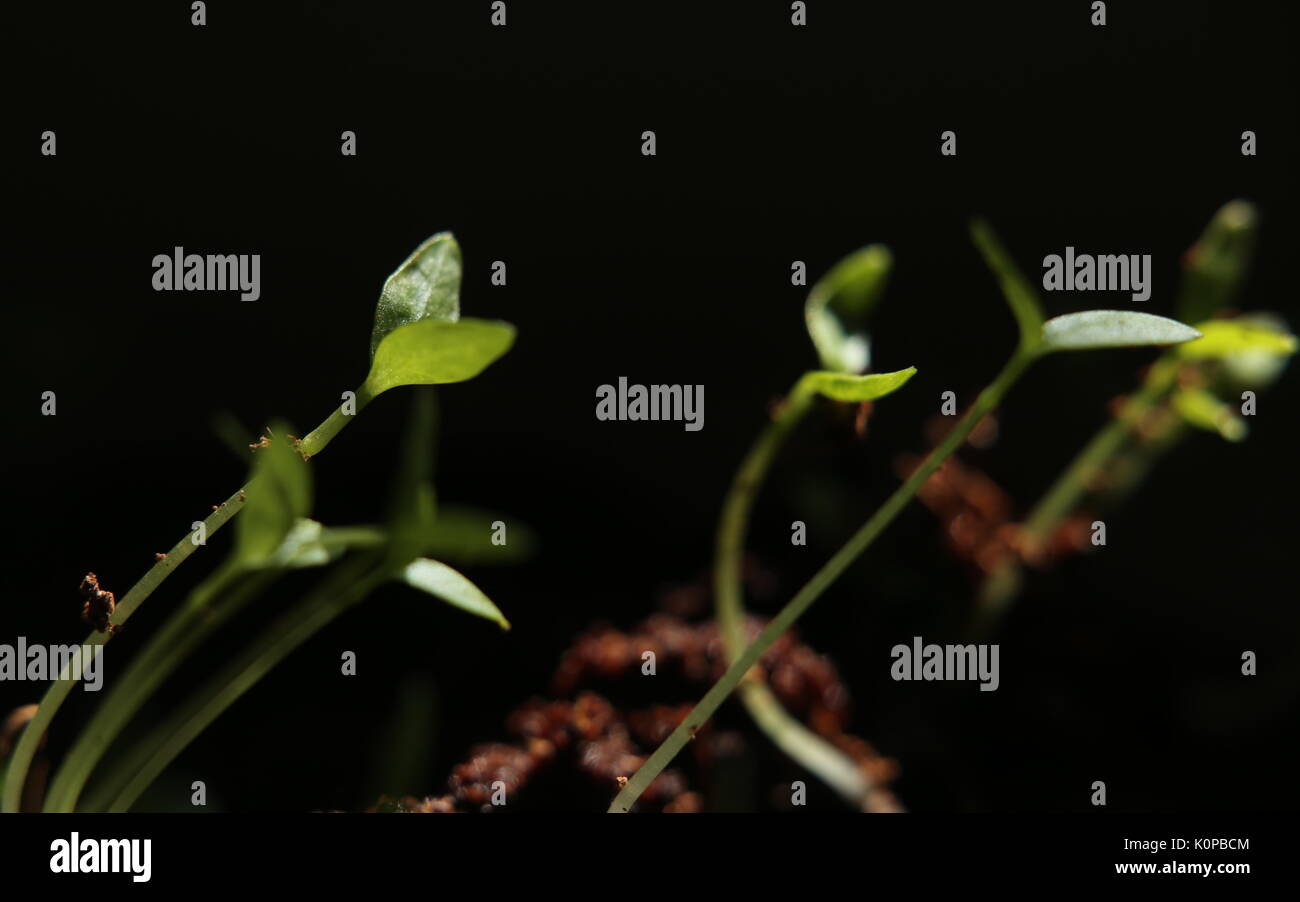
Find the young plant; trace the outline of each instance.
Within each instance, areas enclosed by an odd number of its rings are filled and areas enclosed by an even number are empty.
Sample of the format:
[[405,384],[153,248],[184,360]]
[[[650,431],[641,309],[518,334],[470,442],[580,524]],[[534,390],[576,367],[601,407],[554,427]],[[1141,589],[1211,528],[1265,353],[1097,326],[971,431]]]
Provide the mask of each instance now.
[[[1020,339],[1016,349],[995,379],[982,391],[962,419],[891,496],[734,659],[721,678],[620,790],[608,809],[613,813],[629,812],[638,797],[723,702],[773,643],[796,621],[893,520],[926,481],[953,454],[984,416],[993,411],[1027,368],[1041,356],[1060,351],[1129,346],[1177,344],[1201,337],[1200,332],[1176,321],[1145,313],[1100,310],[1069,314],[1044,321],[1036,293],[1026,281],[986,224],[977,221],[972,227],[973,239],[1000,283],[1019,328]],[[810,315],[810,330],[820,353],[826,339],[843,341],[839,351],[821,357],[843,367],[867,366],[869,345],[849,328],[818,328]],[[736,590],[727,601],[729,623],[738,623],[739,594]],[[760,475],[771,453],[760,454],[753,468]],[[875,297],[879,291],[865,291],[865,284],[853,297]],[[743,514],[748,502],[736,502],[736,516]],[[770,712],[778,704],[770,698],[761,703]],[[861,310],[868,305],[850,303],[841,309]],[[824,312],[830,304],[817,304],[815,311]],[[779,723],[773,716],[759,723]],[[793,720],[787,713],[781,725]],[[729,545],[724,552],[735,553]]]
[[[313,489],[309,462],[377,395],[397,386],[445,384],[469,380],[505,353],[514,341],[514,328],[503,322],[459,318],[461,255],[454,237],[442,232],[423,243],[386,281],[376,311],[370,346],[371,367],[365,380],[323,424],[298,441],[280,424],[257,444],[250,480],[156,563],[121,600],[106,624],[87,639],[86,645],[105,645],[164,579],[230,519],[242,511],[231,556],[195,589],[140,652],[68,752],[44,802],[46,811],[73,811],[89,776],[129,719],[172,672],[213,633],[287,570],[325,565],[346,556],[316,592],[259,639],[204,693],[159,730],[119,767],[115,789],[99,797],[114,807],[127,807],[183,746],[274,664],[326,622],[385,580],[397,579],[508,628],[504,618],[488,598],[455,570],[423,555],[464,547],[475,539],[487,546],[491,521],[465,511],[439,522],[427,473],[432,421],[431,398],[421,400],[392,514],[384,527],[328,528],[308,517]],[[35,748],[79,676],[66,669],[50,687],[14,749],[4,781],[3,810],[17,812]]]
[[[742,561],[749,519],[756,497],[780,448],[814,406],[818,396],[837,402],[871,402],[902,387],[916,371],[914,367],[886,374],[862,375],[871,364],[871,343],[864,325],[884,290],[893,256],[883,245],[871,245],[844,258],[813,286],[804,305],[807,328],[824,369],[803,374],[780,404],[741,463],[725,499],[717,528],[714,561],[714,609],[730,662],[735,662],[745,648]],[[791,716],[754,670],[739,686],[740,698],[756,723],[778,747],[824,781],[854,807],[873,807],[873,786],[861,767],[850,757]]]
[[1087,444],[1031,510],[1017,534],[1018,555],[1005,560],[982,580],[975,614],[975,630],[983,634],[995,628],[1018,597],[1023,583],[1023,562],[1043,562],[1048,542],[1064,522],[1086,505],[1094,512],[1115,506],[1137,487],[1156,461],[1197,429],[1211,431],[1234,443],[1247,437],[1246,422],[1238,411],[1245,391],[1260,392],[1277,379],[1297,344],[1282,322],[1271,314],[1238,314],[1231,308],[1241,291],[1255,240],[1258,216],[1252,204],[1238,200],[1222,206],[1184,258],[1184,272],[1177,305],[1181,318],[1195,324],[1202,337],[1170,349],[1149,368],[1137,392],[1122,401],[1112,419]]

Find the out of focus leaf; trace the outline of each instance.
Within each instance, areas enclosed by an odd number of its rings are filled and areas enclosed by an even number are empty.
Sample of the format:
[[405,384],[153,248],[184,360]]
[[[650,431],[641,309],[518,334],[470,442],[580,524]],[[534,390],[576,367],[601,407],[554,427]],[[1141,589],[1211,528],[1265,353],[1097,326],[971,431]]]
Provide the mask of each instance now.
[[870,343],[864,327],[870,311],[883,293],[892,263],[892,255],[884,245],[870,245],[844,258],[813,286],[805,304],[805,316],[808,331],[824,368],[839,373],[861,373],[870,365]]
[[886,373],[859,375],[852,375],[822,371],[807,372],[800,380],[799,391],[813,392],[834,400],[848,402],[859,402],[877,399],[893,392],[906,383],[917,372],[914,366],[903,370]]
[[[492,511],[451,505],[440,505],[435,520],[423,537],[422,553],[461,564],[511,564],[525,560],[533,554],[537,541],[531,529],[517,520]],[[496,522],[508,523],[507,542],[500,545],[492,543]]]
[[264,563],[268,566],[290,569],[325,565],[343,550],[336,547],[332,550],[321,541],[324,526],[317,521],[305,518],[297,521],[284,537],[280,544]]
[[1188,322],[1199,322],[1208,318],[1218,311],[1231,305],[1239,294],[1251,261],[1257,230],[1258,215],[1254,205],[1236,199],[1219,209],[1199,239],[1189,250],[1184,259],[1184,273],[1177,308],[1181,319]]
[[335,560],[348,550],[373,547],[385,540],[384,532],[371,528],[346,527],[339,529],[325,527],[317,521],[304,518],[297,521],[285,536],[274,552],[267,558],[262,566],[293,569],[322,566]]
[[1128,311],[1094,310],[1057,316],[1042,325],[1042,350],[1050,351],[1174,344],[1188,341],[1201,337],[1201,332],[1177,321],[1151,314]]
[[[1237,386],[1258,389],[1271,385],[1285,369],[1290,359],[1290,353],[1282,354],[1256,348],[1227,354],[1220,358],[1223,374]],[[1236,318],[1234,322],[1250,324],[1255,327],[1265,329],[1275,334],[1290,335],[1289,326],[1279,317],[1270,313],[1253,313]]]
[[312,485],[310,469],[291,444],[288,427],[281,423],[271,427],[270,444],[255,452],[252,473],[246,491],[247,500],[235,525],[236,533],[232,564],[237,567],[257,567],[266,563],[298,521],[310,512]]
[[1173,397],[1173,407],[1186,422],[1196,427],[1217,433],[1229,441],[1240,441],[1245,438],[1248,430],[1244,420],[1233,407],[1212,394],[1202,389],[1183,388],[1176,392]]
[[1004,296],[1018,324],[1022,347],[1031,348],[1038,344],[1044,320],[1037,293],[1025,278],[999,240],[989,224],[982,220],[975,220],[971,225],[972,238],[982,256],[999,281]]
[[1269,323],[1242,318],[1205,321],[1197,326],[1203,337],[1180,346],[1176,352],[1184,359],[1220,358],[1243,353],[1249,354],[1288,355],[1294,353],[1297,347],[1296,336]]
[[409,564],[401,573],[401,577],[407,584],[477,616],[494,621],[503,629],[510,629],[510,624],[492,601],[468,579],[457,571],[440,562],[421,557]]

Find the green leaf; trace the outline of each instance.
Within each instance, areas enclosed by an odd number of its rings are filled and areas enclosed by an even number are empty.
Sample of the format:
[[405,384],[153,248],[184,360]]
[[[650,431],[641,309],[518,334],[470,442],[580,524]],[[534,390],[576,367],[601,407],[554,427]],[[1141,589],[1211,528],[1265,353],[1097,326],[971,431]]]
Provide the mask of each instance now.
[[1199,239],[1188,251],[1183,260],[1184,272],[1177,308],[1181,318],[1189,323],[1209,319],[1215,312],[1232,304],[1239,293],[1250,265],[1257,232],[1258,215],[1254,205],[1236,199],[1218,210]]
[[1198,325],[1197,329],[1202,333],[1202,337],[1181,346],[1177,352],[1179,356],[1188,359],[1220,358],[1240,354],[1288,355],[1296,352],[1297,345],[1296,337],[1283,329],[1264,322],[1241,319],[1209,320]]
[[459,319],[459,293],[462,274],[462,260],[459,246],[451,232],[441,232],[427,239],[385,282],[376,310],[369,354],[373,359],[380,345],[388,335],[403,325],[423,321],[454,322]]
[[376,527],[326,527],[316,520],[303,518],[296,521],[274,552],[260,565],[260,569],[298,569],[325,565],[337,559],[349,550],[373,548],[388,541],[388,534]]
[[255,451],[251,477],[246,490],[247,500],[236,522],[236,535],[232,563],[238,567],[256,567],[265,564],[276,551],[299,519],[305,517],[310,509],[312,490],[311,474],[308,466],[293,447],[285,424],[278,423],[270,428],[270,445]]
[[[423,553],[462,564],[513,564],[526,559],[533,554],[538,541],[532,530],[514,518],[509,518],[499,513],[476,508],[448,505],[441,505],[438,510],[436,519],[424,536]],[[499,521],[508,524],[505,545],[493,544],[494,526]]]
[[988,266],[998,279],[1004,296],[1013,313],[1019,328],[1022,347],[1032,348],[1039,343],[1044,320],[1038,294],[1017,267],[987,222],[978,219],[971,223],[972,239]]
[[861,373],[870,365],[870,344],[863,327],[870,312],[883,293],[892,262],[891,252],[884,245],[870,245],[844,258],[812,287],[805,304],[805,317],[808,331],[824,367],[835,372]]
[[[1223,375],[1233,384],[1258,390],[1267,387],[1277,380],[1288,365],[1290,354],[1255,348],[1226,354],[1219,359]],[[1285,321],[1272,313],[1252,313],[1238,318],[1232,322],[1244,323],[1279,335],[1290,336],[1289,328]]]
[[903,370],[887,373],[859,375],[851,375],[822,371],[812,371],[801,377],[797,391],[816,393],[837,401],[858,402],[873,400],[889,394],[901,387],[917,372],[914,366]]
[[1093,310],[1057,316],[1042,325],[1042,349],[1046,352],[1066,350],[1172,344],[1189,341],[1201,337],[1201,332],[1177,321],[1155,315],[1129,311]]
[[1227,440],[1236,442],[1245,439],[1248,430],[1244,420],[1234,408],[1204,389],[1182,388],[1175,393],[1172,400],[1175,411],[1181,415],[1186,422],[1199,428],[1218,433]]
[[425,558],[419,558],[404,568],[401,577],[407,584],[477,616],[494,621],[504,629],[510,629],[510,624],[491,600],[469,580],[457,571],[440,562]]
[[340,556],[348,549],[346,543],[328,535],[328,531],[317,521],[302,517],[291,527],[279,545],[263,564],[263,568],[295,569],[325,565]]
[[515,330],[509,323],[475,319],[463,319],[456,322],[423,321],[400,326],[385,337],[379,345],[363,389],[372,397],[396,386],[442,384],[464,381],[474,377],[506,352],[514,342]]

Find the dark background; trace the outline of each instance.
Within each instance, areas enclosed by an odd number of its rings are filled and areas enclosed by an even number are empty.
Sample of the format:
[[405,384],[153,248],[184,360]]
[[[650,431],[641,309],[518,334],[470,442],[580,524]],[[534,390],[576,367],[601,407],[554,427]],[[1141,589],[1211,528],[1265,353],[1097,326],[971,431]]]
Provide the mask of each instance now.
[[[1263,228],[1243,307],[1281,311],[1295,322],[1294,11],[1282,4],[1110,4],[1108,26],[1091,27],[1088,3],[852,5],[813,0],[806,29],[789,27],[789,3],[510,3],[507,29],[489,27],[487,1],[397,6],[363,3],[209,4],[207,27],[190,27],[188,2],[15,13],[6,29],[8,174],[4,598],[0,641],[67,643],[82,637],[76,583],[90,569],[120,593],[243,478],[243,466],[212,433],[213,414],[227,410],[251,430],[278,416],[308,430],[364,378],[371,315],[383,278],[429,233],[454,229],[465,251],[464,313],[516,323],[517,347],[479,379],[443,390],[439,485],[443,499],[511,511],[541,535],[539,557],[517,570],[469,570],[515,623],[510,634],[398,588],[384,590],[299,651],[186,751],[145,807],[184,808],[190,779],[206,780],[213,806],[237,810],[364,808],[382,793],[433,793],[472,743],[502,737],[505,712],[545,688],[561,649],[594,619],[629,626],[654,610],[661,593],[706,571],[719,501],[770,400],[815,362],[789,263],[804,259],[813,278],[845,253],[874,240],[891,245],[897,264],[873,328],[878,369],[920,368],[909,387],[879,405],[865,446],[832,423],[809,423],[790,446],[759,505],[750,544],[779,587],[756,607],[774,612],[894,487],[893,456],[922,448],[921,425],[951,388],[965,403],[996,371],[1015,341],[1012,320],[966,235],[970,216],[987,215],[1030,276],[1061,248],[1154,255],[1154,294],[1143,310],[1172,316],[1179,257],[1222,203],[1241,196],[1260,205]],[[1091,781],[1106,780],[1112,810],[1294,809],[1300,674],[1294,592],[1296,375],[1290,372],[1262,400],[1244,445],[1198,435],[1161,465],[1133,501],[1108,519],[1109,546],[1035,578],[1001,636],[1002,688],[890,681],[888,649],[898,641],[951,641],[972,594],[965,570],[946,556],[934,517],[915,504],[801,623],[802,635],[837,662],[856,698],[855,731],[901,762],[900,798],[913,810],[1087,810]],[[998,446],[970,456],[1028,507],[1105,418],[1107,400],[1131,387],[1151,351],[1117,351],[1055,357],[1035,367],[1006,403]],[[336,525],[380,518],[410,397],[384,395],[316,461],[318,518]],[[262,298],[152,291],[150,259],[178,245],[197,253],[261,253]],[[618,380],[705,385],[705,428],[595,421],[594,388]],[[395,711],[432,685],[436,745],[416,786],[384,785]],[[109,679],[204,568],[198,556],[145,606],[107,653]],[[241,640],[236,632],[172,680],[162,704],[178,699]],[[64,749],[98,697],[78,689],[53,726],[52,750]],[[797,770],[761,751],[752,804]],[[1048,314],[1128,303],[1117,295],[1052,295]],[[244,630],[311,584],[306,577],[267,596]],[[599,809],[603,799],[553,792],[543,806]],[[34,685],[4,684],[0,709],[38,699]],[[810,545],[789,546],[789,521],[809,519]],[[359,676],[338,676],[339,650],[358,652]],[[339,156],[339,133],[357,131],[358,157]],[[58,157],[40,157],[39,134],[57,130]],[[488,284],[493,259],[509,263],[508,287]],[[958,132],[958,157],[939,156],[942,130]],[[1244,649],[1259,653],[1260,676],[1239,675]],[[58,417],[39,416],[42,391],[58,392]],[[1241,157],[1239,134],[1257,131],[1259,156]],[[642,130],[657,131],[658,156],[640,156]],[[810,780],[816,806],[839,805]]]

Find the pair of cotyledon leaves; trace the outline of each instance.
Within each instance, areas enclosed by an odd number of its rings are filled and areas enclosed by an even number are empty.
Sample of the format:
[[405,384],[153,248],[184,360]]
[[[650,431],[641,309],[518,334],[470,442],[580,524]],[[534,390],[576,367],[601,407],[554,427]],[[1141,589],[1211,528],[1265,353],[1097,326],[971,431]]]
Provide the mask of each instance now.
[[[1017,322],[1023,351],[1036,355],[1059,351],[1175,344],[1183,343],[1187,357],[1225,356],[1244,353],[1289,353],[1294,350],[1295,338],[1268,326],[1214,322],[1197,329],[1168,318],[1134,311],[1096,310],[1067,314],[1044,320],[1036,293],[1024,278],[986,223],[977,220],[971,227],[975,244],[1000,283],[1004,295]],[[882,295],[892,261],[888,248],[873,244],[843,259],[811,289],[804,309],[807,328],[824,369],[804,374],[799,387],[839,401],[859,402],[877,399],[898,389],[915,373],[915,367],[888,373],[862,374],[870,364],[870,338],[863,327],[872,309]]]
[[[455,557],[506,562],[525,552],[532,539],[519,525],[514,526],[510,545],[493,546],[494,554],[479,554],[492,532],[493,514],[462,508],[437,511],[430,476],[433,423],[431,400],[426,393],[418,399],[388,521],[383,527],[328,528],[308,517],[313,493],[310,467],[283,438],[289,432],[283,424],[272,427],[272,441],[257,453],[242,515],[238,520],[233,565],[240,569],[289,569],[324,565],[352,548],[385,546],[385,558],[395,577],[450,604],[509,628],[506,618],[486,594],[456,570],[423,554],[437,551]],[[386,281],[377,306],[370,348],[371,368],[358,394],[368,399],[397,386],[447,384],[472,379],[511,348],[515,328],[506,322],[460,318],[459,298],[463,264],[459,247],[451,233],[440,233],[426,240]]]

